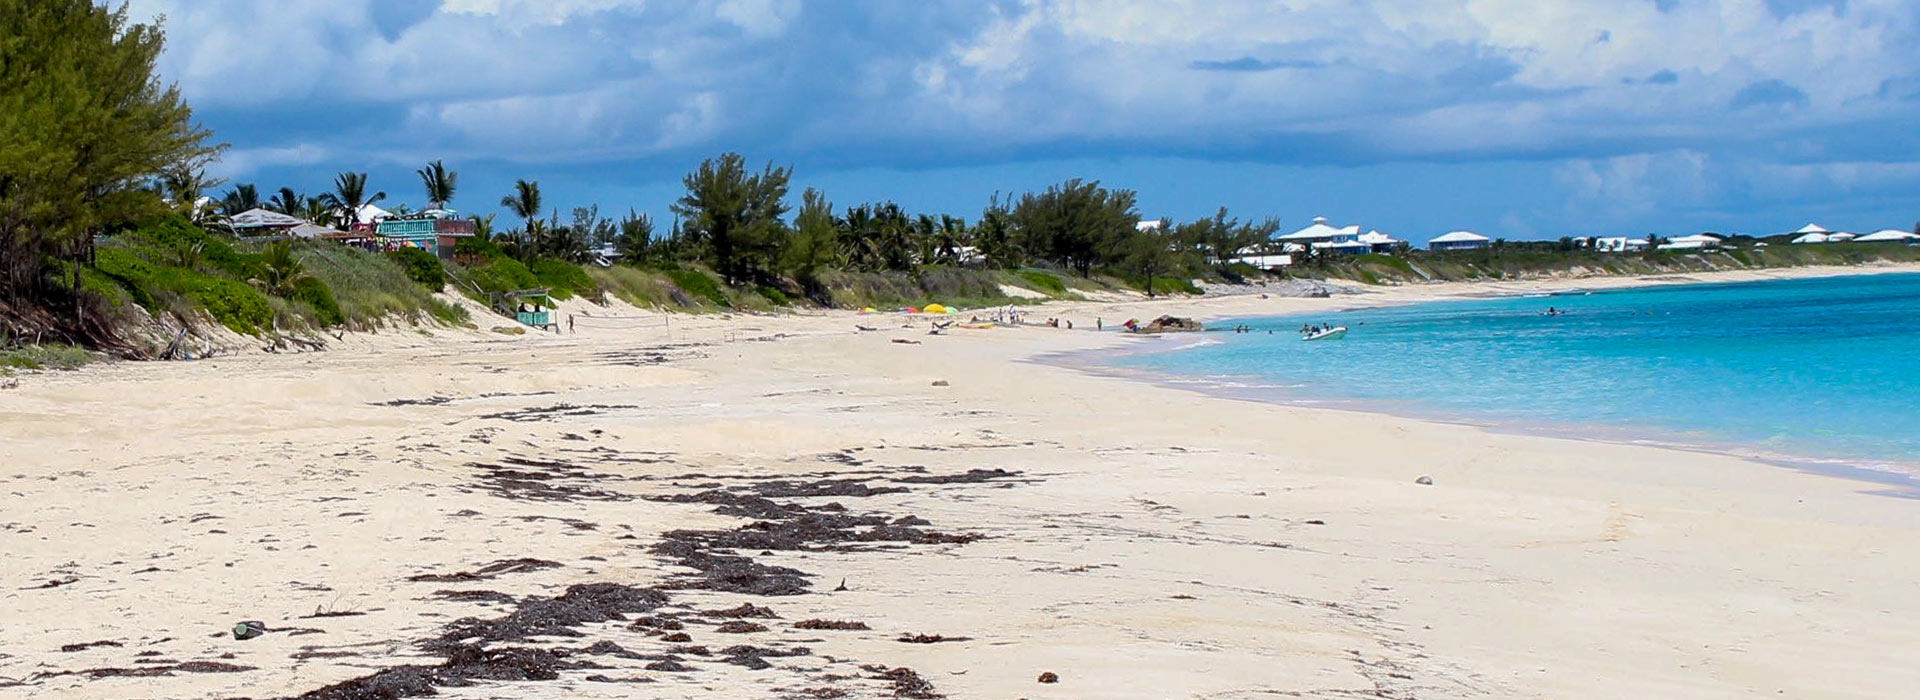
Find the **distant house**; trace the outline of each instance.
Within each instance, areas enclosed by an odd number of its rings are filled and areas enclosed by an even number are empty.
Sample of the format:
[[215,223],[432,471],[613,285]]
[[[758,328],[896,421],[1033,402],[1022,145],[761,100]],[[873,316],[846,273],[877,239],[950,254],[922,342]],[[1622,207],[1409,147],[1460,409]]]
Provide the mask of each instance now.
[[412,247],[424,249],[443,259],[451,259],[455,245],[460,238],[473,237],[476,229],[473,220],[458,217],[456,212],[448,210],[431,210],[419,214],[389,218],[379,221],[375,226],[375,235],[389,248]]
[[1789,243],[1798,244],[1821,244],[1830,242],[1830,237],[1827,233],[1821,232],[1806,232],[1792,239]]
[[1285,252],[1302,252],[1313,249],[1351,252],[1352,246],[1342,246],[1341,244],[1356,243],[1360,235],[1360,230],[1358,225],[1338,228],[1329,225],[1325,217],[1316,217],[1311,225],[1292,233],[1277,237],[1273,240],[1281,245]]
[[1828,242],[1838,243],[1851,241],[1858,237],[1854,234],[1845,232],[1833,232],[1828,235]]
[[1272,271],[1291,266],[1294,262],[1291,254],[1266,254],[1256,247],[1249,247],[1236,252],[1235,256],[1230,259],[1229,263],[1249,265],[1258,269]]
[[1627,244],[1629,239],[1625,237],[1594,237],[1591,243],[1592,249],[1598,252],[1620,253],[1628,251]]
[[1698,234],[1694,235],[1676,237],[1658,246],[1659,250],[1704,250],[1718,248],[1723,241],[1719,237],[1709,234]]
[[1447,251],[1483,249],[1491,246],[1491,238],[1467,231],[1455,231],[1430,240],[1428,244],[1429,250],[1438,252]]
[[1904,243],[1909,243],[1920,241],[1920,235],[1910,232],[1892,229],[1887,229],[1855,238],[1853,242],[1866,243],[1883,243],[1887,242]]
[[232,216],[229,220],[230,224],[236,235],[243,237],[269,236],[282,234],[295,228],[309,223],[301,219],[281,213],[259,208],[255,208]]
[[307,239],[330,240],[339,241],[359,237],[360,234],[345,232],[325,226],[303,222],[299,225],[285,232],[294,238]]
[[1369,247],[1369,252],[1386,254],[1395,252],[1404,242],[1378,230],[1372,230],[1358,237],[1357,241]]

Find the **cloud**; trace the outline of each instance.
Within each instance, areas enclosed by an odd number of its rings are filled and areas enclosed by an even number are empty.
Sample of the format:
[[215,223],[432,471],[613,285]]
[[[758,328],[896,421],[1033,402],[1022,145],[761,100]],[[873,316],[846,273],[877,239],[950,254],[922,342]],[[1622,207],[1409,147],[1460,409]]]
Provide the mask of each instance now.
[[1770,105],[1805,106],[1810,102],[1807,93],[1798,88],[1779,79],[1768,79],[1749,84],[1734,95],[1729,105],[1734,109],[1742,109],[1752,107]]
[[912,169],[1119,157],[1314,166],[1528,162],[1565,193],[1565,210],[1537,216],[1624,220],[1673,208],[1724,211],[1775,190],[1753,172],[1804,185],[1809,197],[1903,187],[1907,164],[1919,161],[1920,86],[1910,54],[1920,42],[1920,5],[1907,0],[1558,0],[1547,13],[1536,0],[1356,2],[1336,0],[956,0],[824,2],[752,0],[131,0],[134,15],[167,14],[170,43],[160,65],[222,139],[236,142],[221,175],[410,164],[435,157],[505,169],[662,178],[721,150],[819,167]]
[[1621,81],[1625,84],[1671,85],[1679,82],[1679,75],[1672,70],[1662,69],[1646,77],[1638,79],[1631,77],[1625,78]]
[[1217,60],[1196,60],[1189,63],[1189,69],[1204,71],[1253,72],[1262,72],[1281,69],[1307,69],[1323,67],[1323,63],[1306,60],[1261,60],[1249,56],[1236,59],[1223,61]]

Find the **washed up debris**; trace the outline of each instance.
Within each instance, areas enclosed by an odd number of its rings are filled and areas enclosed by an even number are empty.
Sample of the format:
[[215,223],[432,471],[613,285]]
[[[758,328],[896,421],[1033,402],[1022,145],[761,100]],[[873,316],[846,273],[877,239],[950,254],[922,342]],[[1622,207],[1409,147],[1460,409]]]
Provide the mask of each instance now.
[[1430,486],[1434,485],[1434,479],[1429,475],[1422,475],[1415,480],[1415,483],[1419,485]]
[[1038,678],[1038,682],[1044,684],[1051,684],[1058,683],[1059,679],[1058,674],[1048,671],[1050,672],[1043,672]]
[[903,635],[896,640],[903,643],[922,644],[931,644],[947,642],[953,642],[968,641],[972,638],[966,637],[950,637],[939,635],[913,634],[911,635]]
[[708,611],[703,614],[712,617],[774,619],[780,617],[769,608],[752,605],[748,603],[744,603],[735,608],[720,610]]
[[266,634],[268,630],[263,622],[257,621],[243,621],[238,623],[232,628],[232,635],[237,640],[250,640]]
[[793,623],[795,629],[812,630],[853,631],[872,629],[865,623],[857,621],[840,621],[817,619],[812,619]]
[[721,624],[715,630],[720,633],[739,634],[755,633],[768,631],[769,628],[764,625],[740,620],[734,620]]
[[937,380],[932,382],[932,386],[937,387],[950,387],[951,385],[948,380]]
[[72,653],[98,647],[120,647],[124,646],[121,642],[108,640],[71,644],[64,645],[60,647],[59,651],[66,653]]
[[904,667],[889,669],[883,666],[869,665],[861,668],[877,675],[875,679],[891,681],[892,697],[922,700],[931,700],[945,698],[943,694],[938,693],[932,684],[924,679],[912,669]]
[[893,481],[900,483],[923,484],[945,484],[978,483],[999,479],[1017,477],[1020,473],[998,468],[994,469],[973,469],[960,474],[929,476],[910,476],[898,478]]
[[[563,567],[557,562],[528,558],[495,561],[472,572],[458,572],[451,574],[424,574],[409,577],[405,580],[412,582],[467,582],[489,580],[502,575],[537,571]],[[322,617],[317,614],[311,617]]]

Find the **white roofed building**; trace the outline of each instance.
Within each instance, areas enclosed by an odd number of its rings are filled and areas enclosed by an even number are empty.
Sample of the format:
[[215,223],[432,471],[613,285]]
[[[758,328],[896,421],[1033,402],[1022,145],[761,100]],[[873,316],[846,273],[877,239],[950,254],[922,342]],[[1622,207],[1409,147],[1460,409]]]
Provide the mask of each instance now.
[[1334,249],[1335,244],[1356,242],[1360,235],[1360,226],[1336,227],[1331,226],[1324,217],[1316,217],[1312,224],[1296,232],[1277,237],[1273,240],[1282,245],[1282,249],[1288,252],[1297,252],[1309,249]]
[[1895,242],[1906,243],[1920,241],[1920,234],[1892,229],[1887,229],[1855,238],[1853,242]]
[[229,219],[230,225],[237,234],[245,236],[270,234],[289,230],[309,222],[292,216],[260,208],[255,208],[234,215]]
[[1716,248],[1723,242],[1719,237],[1709,234],[1697,234],[1693,235],[1676,237],[1658,246],[1658,250],[1700,250]]
[[1490,247],[1492,239],[1469,231],[1454,231],[1430,240],[1428,246],[1431,251],[1447,251],[1481,249]]
[[1796,244],[1819,244],[1831,242],[1828,234],[1821,232],[1806,232],[1794,238],[1789,242]]

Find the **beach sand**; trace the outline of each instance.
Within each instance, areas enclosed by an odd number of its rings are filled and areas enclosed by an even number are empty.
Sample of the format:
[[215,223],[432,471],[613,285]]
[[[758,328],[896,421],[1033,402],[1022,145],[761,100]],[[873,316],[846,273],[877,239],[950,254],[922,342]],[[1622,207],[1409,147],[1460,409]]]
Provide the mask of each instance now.
[[[1724,456],[1483,431],[1477,428],[1223,398],[1065,368],[1034,358],[1153,341],[1086,329],[1166,313],[1212,317],[1323,310],[1451,296],[1635,283],[1572,280],[1498,285],[1431,285],[1332,300],[1244,297],[1056,305],[1033,314],[1075,319],[1076,332],[1042,327],[954,330],[938,337],[895,316],[659,317],[627,308],[568,337],[401,331],[348,338],[330,352],[98,367],[30,376],[0,397],[0,698],[219,698],[295,696],[406,664],[477,686],[440,688],[450,698],[1349,698],[1891,698],[1920,685],[1910,651],[1920,647],[1920,503],[1873,493],[1881,487]],[[263,621],[269,633],[243,642],[229,633],[239,620]],[[866,630],[801,629],[808,620],[862,623]]]

